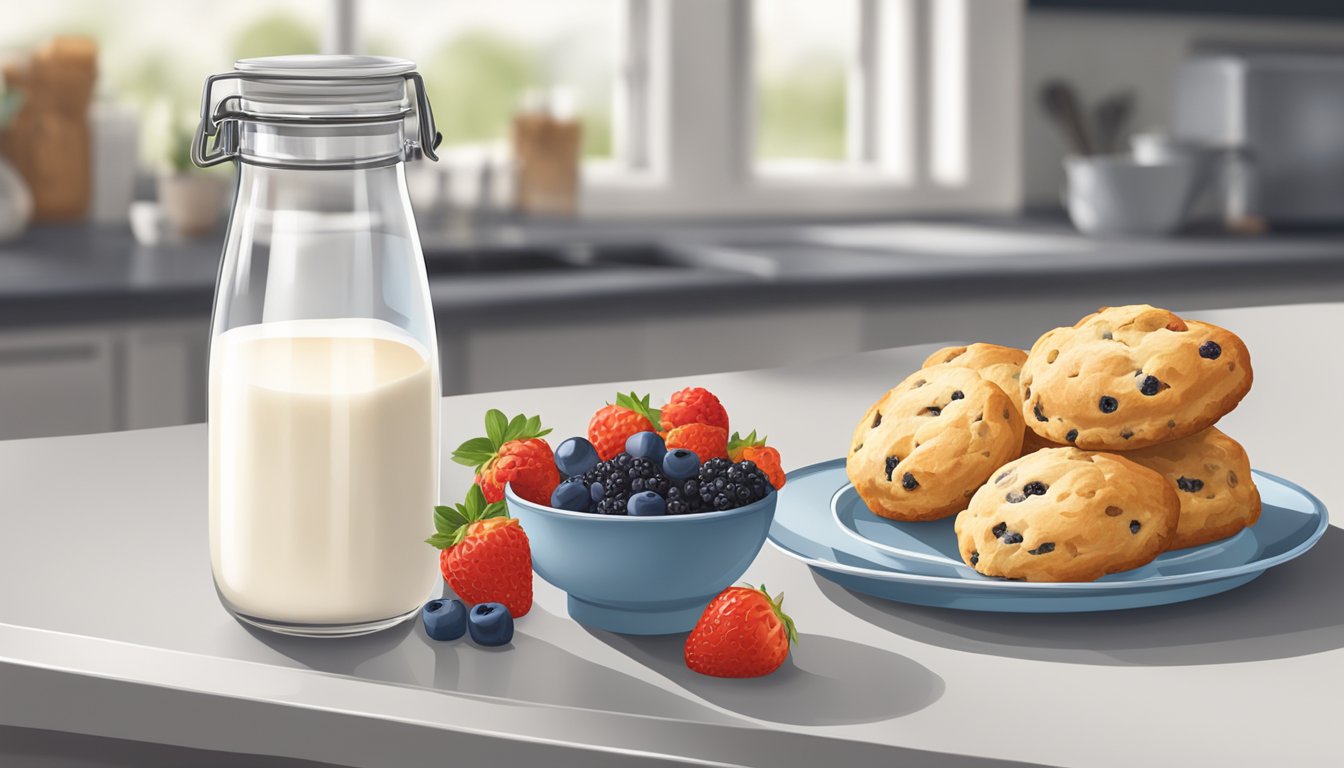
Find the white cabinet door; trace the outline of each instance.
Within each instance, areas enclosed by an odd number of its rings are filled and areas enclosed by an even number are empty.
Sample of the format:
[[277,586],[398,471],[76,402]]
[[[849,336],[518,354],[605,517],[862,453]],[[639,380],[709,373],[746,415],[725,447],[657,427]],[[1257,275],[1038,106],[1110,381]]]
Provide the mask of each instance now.
[[34,331],[0,331],[0,439],[99,432],[115,429],[117,425],[116,385],[113,335],[107,332],[82,330]]
[[139,325],[128,328],[123,335],[123,355],[124,405],[121,429],[140,429],[204,421],[206,417],[206,380],[209,327],[205,319],[149,325]]

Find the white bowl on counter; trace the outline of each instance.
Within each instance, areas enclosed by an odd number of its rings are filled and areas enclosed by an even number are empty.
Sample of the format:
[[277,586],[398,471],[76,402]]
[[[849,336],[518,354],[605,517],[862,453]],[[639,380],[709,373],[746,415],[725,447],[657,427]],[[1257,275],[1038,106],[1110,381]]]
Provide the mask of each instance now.
[[1198,181],[1198,164],[1189,160],[1176,158],[1164,161],[1143,163],[1128,155],[1105,155],[1101,156],[1072,156],[1065,158],[1067,187],[1065,203],[1074,224],[1084,234],[1100,236],[1136,235],[1141,236],[1163,236],[1175,233],[1183,224]]

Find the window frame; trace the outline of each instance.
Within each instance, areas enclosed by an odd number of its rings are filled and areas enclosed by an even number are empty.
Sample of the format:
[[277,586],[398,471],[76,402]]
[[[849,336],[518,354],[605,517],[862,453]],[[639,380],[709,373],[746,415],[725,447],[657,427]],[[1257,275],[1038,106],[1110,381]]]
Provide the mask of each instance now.
[[[847,103],[848,163],[806,168],[756,160],[752,6],[765,0],[622,0],[616,94],[612,94],[614,160],[586,162],[582,178],[582,212],[593,217],[846,216],[1016,212],[1021,206],[1021,44],[1024,0],[845,0],[859,4],[860,32],[851,70]],[[333,0],[328,39],[358,46],[358,14],[352,0]],[[934,166],[948,158],[963,166],[958,179]],[[961,75],[952,87],[935,85],[942,68]],[[943,142],[950,133],[963,144],[950,154]],[[938,43],[938,39],[959,41],[960,53]],[[958,25],[951,38],[946,37],[948,22]]]

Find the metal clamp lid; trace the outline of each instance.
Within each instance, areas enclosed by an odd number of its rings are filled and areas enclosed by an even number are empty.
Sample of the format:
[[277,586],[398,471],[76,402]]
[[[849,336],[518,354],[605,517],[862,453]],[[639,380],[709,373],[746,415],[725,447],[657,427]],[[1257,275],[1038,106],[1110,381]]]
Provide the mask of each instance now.
[[[415,110],[405,107],[394,111],[353,115],[295,115],[261,114],[242,109],[240,93],[226,96],[212,109],[214,85],[227,80],[264,81],[300,81],[325,82],[354,79],[360,76],[345,75],[335,78],[330,75],[236,71],[208,76],[204,84],[199,121],[191,146],[191,159],[198,167],[210,167],[239,157],[240,122],[247,122],[302,126],[371,124],[402,120],[414,113],[418,123],[418,141],[407,141],[402,158],[409,159],[421,153],[432,160],[439,160],[435,151],[442,141],[442,135],[437,129],[421,75],[414,71],[392,75],[382,74],[363,76],[367,79],[400,77],[413,87]],[[209,142],[211,138],[215,140],[212,148]]]

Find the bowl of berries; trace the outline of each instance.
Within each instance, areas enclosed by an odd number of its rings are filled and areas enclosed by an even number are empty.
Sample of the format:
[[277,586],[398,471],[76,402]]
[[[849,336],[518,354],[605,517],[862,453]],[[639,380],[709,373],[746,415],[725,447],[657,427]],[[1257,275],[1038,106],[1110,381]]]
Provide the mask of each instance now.
[[668,634],[690,631],[714,596],[740,579],[763,545],[774,514],[777,488],[784,481],[778,453],[754,435],[729,437],[727,414],[716,397],[700,387],[678,391],[663,409],[651,409],[647,396],[622,395],[594,415],[586,436],[562,441],[553,452],[559,479],[546,505],[510,484],[504,491],[507,508],[529,534],[534,571],[567,593],[569,616],[588,626],[625,634]]

